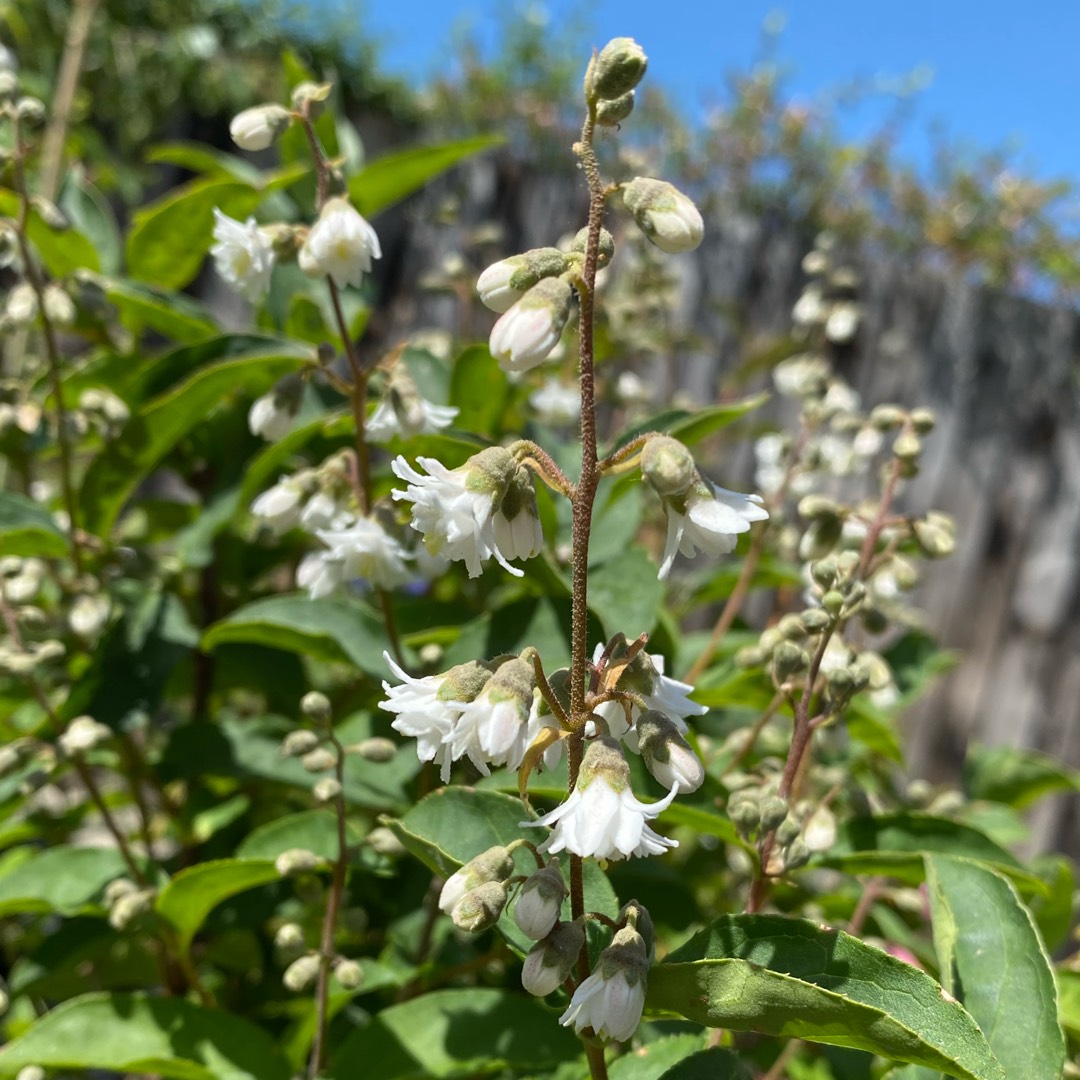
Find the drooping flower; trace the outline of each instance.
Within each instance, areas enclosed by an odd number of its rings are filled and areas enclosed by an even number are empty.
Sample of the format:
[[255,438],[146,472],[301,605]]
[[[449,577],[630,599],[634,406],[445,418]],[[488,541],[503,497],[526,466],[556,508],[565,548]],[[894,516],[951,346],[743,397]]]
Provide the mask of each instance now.
[[343,580],[362,578],[382,588],[394,588],[410,580],[412,576],[405,562],[407,555],[401,544],[385,530],[374,517],[360,517],[343,528],[318,530],[316,534],[329,550],[326,557],[341,564]]
[[[470,577],[480,576],[483,561],[492,555],[512,575],[521,576],[523,572],[509,565],[508,559],[533,557],[541,549],[542,537],[531,477],[503,447],[492,447],[475,455],[459,469],[449,470],[435,459],[422,457],[416,459],[427,475],[417,472],[401,455],[391,463],[392,472],[410,485],[403,491],[394,490],[393,498],[413,502],[411,527],[423,534],[425,546],[430,553],[465,563]],[[525,486],[532,495],[526,498]]]
[[281,477],[277,483],[258,496],[252,503],[251,512],[255,517],[259,518],[275,533],[279,535],[294,527],[300,521],[300,508],[303,497],[301,485],[289,477]]
[[638,177],[622,187],[623,201],[647,239],[657,247],[668,253],[682,253],[691,251],[700,245],[704,234],[704,224],[700,212],[690,199],[668,182],[650,178]]
[[611,944],[601,954],[592,974],[576,988],[569,1006],[560,1018],[562,1026],[572,1025],[579,1032],[589,1027],[600,1037],[624,1042],[631,1037],[640,1022],[647,986],[648,961],[646,945],[641,935],[631,925],[616,931]]
[[572,296],[571,286],[560,278],[550,277],[541,280],[524,294],[494,325],[489,340],[490,351],[505,372],[524,372],[544,362],[559,342],[570,313]]
[[417,435],[434,433],[449,426],[459,411],[456,407],[435,405],[420,395],[412,378],[403,371],[396,370],[375,410],[366,422],[365,432],[369,441],[385,443],[396,437],[407,439]]
[[264,230],[260,229],[252,216],[242,223],[226,215],[214,207],[215,222],[213,237],[217,243],[210,249],[218,275],[253,304],[258,303],[269,287],[274,261],[273,243]]
[[304,386],[303,382],[297,375],[289,375],[280,380],[272,391],[256,399],[248,413],[248,424],[252,434],[258,435],[269,441],[278,441],[288,433],[299,410],[302,402]]
[[398,715],[391,725],[400,734],[417,739],[417,754],[420,761],[432,761],[441,766],[444,783],[449,777],[451,760],[445,738],[451,731],[461,712],[463,705],[478,695],[492,673],[477,662],[460,665],[442,674],[414,678],[401,669],[385,652],[384,657],[393,674],[401,681],[401,685],[393,686],[384,681],[383,688],[389,697],[379,703],[380,708]]
[[568,892],[557,857],[547,865],[534,873],[522,884],[514,908],[514,920],[520,930],[534,940],[541,940],[551,932],[558,920],[562,903]]
[[678,845],[676,841],[658,835],[646,824],[669,806],[679,789],[676,783],[665,798],[653,804],[642,803],[632,793],[629,768],[615,740],[602,736],[591,742],[586,750],[575,787],[565,802],[534,822],[523,822],[528,826],[555,826],[550,835],[539,847],[540,851],[555,853],[564,850],[580,856],[617,860],[633,856],[655,855]]
[[316,224],[311,228],[298,254],[298,262],[302,271],[312,277],[330,277],[338,287],[359,286],[364,274],[371,271],[372,258],[381,258],[381,247],[375,230],[346,199],[339,197],[327,201]]
[[522,986],[531,995],[543,997],[551,993],[564,983],[573,969],[585,940],[584,931],[580,921],[558,923],[546,937],[536,943],[530,950],[524,962],[522,973]]

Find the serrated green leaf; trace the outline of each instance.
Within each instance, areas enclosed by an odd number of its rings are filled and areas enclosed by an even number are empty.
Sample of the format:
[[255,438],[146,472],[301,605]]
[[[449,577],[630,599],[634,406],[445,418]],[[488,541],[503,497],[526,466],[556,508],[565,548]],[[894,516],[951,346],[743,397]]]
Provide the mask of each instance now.
[[1033,750],[1004,746],[987,747],[974,744],[969,747],[963,770],[964,786],[970,798],[1004,803],[1019,809],[1027,807],[1046,795],[1061,791],[1080,791],[1080,772],[1049,756]]
[[960,998],[981,1028],[1009,1080],[1059,1080],[1065,1057],[1065,1042],[1058,1020],[1056,989],[1050,962],[1031,916],[1007,878],[968,859],[939,855],[925,856],[935,942],[944,986]]
[[485,345],[473,345],[462,351],[455,360],[450,380],[449,403],[459,409],[454,425],[462,430],[492,438],[498,430],[509,391],[509,381]]
[[857,875],[880,875],[897,877],[909,884],[919,884],[925,878],[923,855],[930,853],[959,855],[972,858],[1005,874],[1025,893],[1047,893],[1048,887],[1037,876],[1027,871],[1012,854],[972,827],[944,818],[918,812],[903,812],[894,814],[854,818],[840,825],[836,842],[823,862]]
[[868,1051],[893,1060],[925,1065],[968,1080],[1004,1080],[1004,1075],[973,1019],[925,973],[849,935],[802,920],[780,916],[740,915],[720,917],[650,971],[646,1008],[677,1013],[707,1025],[808,1040]]
[[383,653],[387,647],[385,631],[381,621],[371,610],[355,601],[329,598],[312,600],[304,594],[263,598],[248,604],[211,626],[203,636],[202,647],[209,651],[223,644],[236,643],[258,644],[303,654],[328,662],[351,663],[371,675],[381,679],[389,673]]
[[61,557],[69,551],[69,542],[44,506],[24,496],[9,492],[0,492],[0,555],[36,556],[42,558]]
[[279,378],[303,365],[310,357],[309,350],[280,343],[278,348],[226,360],[198,371],[177,386],[147,404],[131,417],[121,433],[93,461],[85,474],[79,496],[83,527],[99,535],[107,535],[125,504],[141,482],[179,440],[205,419],[208,413],[238,394],[257,395],[267,390]]
[[373,162],[349,180],[349,196],[361,214],[369,217],[405,198],[460,161],[477,153],[500,144],[503,140],[501,136],[479,136],[454,142],[412,149],[387,155]]
[[122,856],[113,848],[79,848],[63,845],[40,851],[0,878],[0,915],[26,913],[71,915],[97,898],[107,883],[128,872]]
[[543,1007],[527,996],[491,989],[439,990],[380,1012],[368,1025],[353,1030],[335,1053],[330,1073],[331,1080],[350,1080],[361,1075],[366,1080],[416,1080],[485,1075],[505,1069],[524,1070],[534,1074],[579,1057],[582,1044],[570,1030],[560,1027]]
[[170,880],[158,895],[155,906],[158,915],[169,923],[176,935],[178,946],[182,952],[187,950],[195,935],[209,914],[217,905],[242,892],[278,880],[280,876],[271,859],[224,859],[200,864],[183,870]]
[[24,1066],[35,1065],[51,1070],[104,1070],[116,1073],[159,1076],[173,1080],[289,1080],[290,1070],[287,1061],[264,1031],[237,1014],[203,1008],[176,997],[154,997],[138,994],[94,994],[79,997],[50,1011],[0,1051],[0,1077],[15,1076]]

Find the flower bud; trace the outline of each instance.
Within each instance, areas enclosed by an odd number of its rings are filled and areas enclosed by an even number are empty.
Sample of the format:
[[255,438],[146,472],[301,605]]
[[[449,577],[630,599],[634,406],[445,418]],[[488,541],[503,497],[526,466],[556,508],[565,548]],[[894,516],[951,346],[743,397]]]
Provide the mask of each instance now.
[[832,620],[828,613],[819,608],[809,608],[802,612],[798,617],[805,634],[817,634],[822,632],[831,624]]
[[785,869],[796,869],[806,864],[809,860],[811,856],[811,851],[803,841],[797,839],[785,850],[783,862]]
[[806,631],[802,623],[801,616],[790,613],[780,619],[776,627],[783,638],[789,641],[802,641],[806,636]]
[[822,606],[825,611],[834,618],[839,616],[844,604],[844,595],[839,590],[831,589],[822,596]]
[[236,115],[230,123],[230,136],[236,145],[247,151],[259,151],[269,147],[291,122],[290,112],[280,105],[270,104],[246,109]]
[[776,648],[773,653],[773,674],[777,684],[783,684],[792,676],[807,669],[810,662],[808,654],[798,646],[791,642],[783,641]]
[[586,97],[590,100],[607,100],[618,99],[634,89],[644,76],[647,66],[647,56],[634,39],[626,37],[617,37],[608,42],[590,64],[586,77]]
[[279,927],[274,936],[274,947],[282,952],[293,953],[304,948],[305,940],[303,929],[297,922],[286,922]]
[[549,934],[557,921],[567,890],[557,858],[530,876],[522,886],[517,898],[514,910],[514,920],[520,930],[534,940],[541,940]]
[[760,802],[748,792],[740,792],[733,796],[728,805],[728,816],[735,825],[741,836],[748,837],[760,824]]
[[893,453],[896,457],[906,460],[917,459],[922,451],[922,442],[918,435],[911,431],[905,431],[900,433],[894,441],[892,448]]
[[315,954],[310,954],[299,958],[291,963],[285,971],[282,978],[284,986],[290,991],[296,993],[302,992],[312,985],[318,976],[321,965],[321,958]]
[[696,464],[692,454],[681,442],[668,436],[655,436],[647,440],[641,454],[641,474],[660,497],[676,497],[686,494],[698,475]]
[[496,845],[481,853],[465,864],[446,881],[440,894],[439,907],[445,914],[450,914],[467,892],[482,884],[493,881],[505,882],[514,872],[513,856],[504,846]]
[[361,965],[355,960],[347,959],[339,962],[334,970],[336,980],[343,989],[352,990],[359,988],[363,981],[363,971]]
[[62,752],[69,757],[79,756],[95,749],[112,738],[112,729],[88,716],[81,716],[72,720],[64,733],[59,736],[58,744]]
[[704,766],[672,720],[659,711],[650,709],[642,712],[636,723],[639,751],[649,772],[660,783],[669,790],[678,785],[679,792],[693,792],[700,788],[705,778]]
[[46,1080],[47,1075],[45,1069],[38,1065],[34,1064],[23,1066],[15,1076],[15,1080]]
[[397,745],[390,739],[383,737],[372,737],[348,748],[348,752],[357,754],[366,761],[382,764],[393,760],[397,752]]
[[275,858],[275,868],[281,877],[287,877],[313,871],[322,865],[323,860],[312,851],[299,848],[285,850]]
[[20,122],[28,128],[36,128],[44,125],[48,114],[47,109],[43,101],[35,97],[27,96],[18,100],[16,107],[16,114]]
[[683,253],[695,249],[703,239],[704,225],[700,212],[691,200],[667,182],[650,178],[638,177],[621,188],[624,204],[648,240],[667,253]]
[[45,289],[43,299],[43,309],[46,317],[53,326],[68,327],[76,321],[77,311],[74,302],[68,292],[60,286],[55,284],[50,284]]
[[615,127],[629,116],[633,111],[635,100],[635,92],[631,90],[617,98],[611,99],[605,99],[598,102],[596,113],[596,123],[601,126]]
[[900,426],[906,418],[906,413],[901,407],[893,404],[882,404],[877,406],[871,411],[869,419],[872,426],[882,432]]
[[20,282],[12,287],[8,295],[4,314],[15,328],[27,328],[36,318],[38,311],[38,304],[37,295],[32,286],[26,282]]
[[[601,228],[598,243],[598,266],[602,267],[607,265],[613,257],[615,248],[613,236],[607,229]],[[577,232],[571,245],[571,252],[585,254],[587,250],[589,231],[588,227],[584,227]]]
[[822,495],[812,494],[804,497],[800,500],[797,509],[800,516],[809,520],[823,518],[838,517],[840,513],[840,506],[833,500]]
[[777,829],[784,821],[788,813],[788,805],[786,800],[776,794],[765,798],[761,801],[760,819],[762,830],[771,831]]
[[329,803],[336,799],[342,793],[342,784],[335,778],[329,777],[318,780],[313,787],[313,795],[316,801],[320,803]]
[[404,846],[396,834],[388,828],[381,826],[371,830],[365,839],[368,846],[378,854],[388,858],[399,858],[407,853]]
[[911,527],[917,542],[925,554],[932,558],[948,557],[955,550],[955,533],[951,520],[941,515],[931,514],[924,520],[917,520],[912,523]]
[[334,768],[337,762],[336,755],[325,747],[318,747],[301,757],[301,763],[307,772],[322,772]]
[[300,705],[302,713],[309,718],[324,723],[328,722],[331,716],[331,709],[329,700],[325,695],[317,691],[313,691],[304,695]]
[[835,842],[837,834],[837,827],[835,817],[827,806],[819,806],[811,815],[805,825],[803,832],[803,840],[809,852],[824,852],[831,848]]
[[795,841],[799,836],[801,831],[798,822],[790,817],[785,817],[776,828],[776,840],[778,844],[786,847]]
[[487,881],[466,892],[450,912],[451,919],[458,928],[467,932],[478,933],[491,927],[497,922],[507,902],[508,894],[505,883],[501,881]]
[[522,985],[527,992],[535,996],[542,997],[552,993],[568,978],[576,963],[585,939],[585,934],[581,922],[559,923],[545,938],[535,944],[526,957],[522,972]]
[[279,752],[281,757],[304,757],[319,746],[320,738],[315,732],[305,729],[297,729],[290,732],[282,742]]
[[800,558],[804,560],[820,559],[829,554],[840,540],[842,532],[842,520],[838,517],[820,517],[813,520],[801,538],[798,551]]
[[543,363],[559,341],[571,311],[572,290],[569,284],[559,278],[548,278],[541,280],[533,286],[495,323],[489,339],[489,349],[503,370],[510,372],[523,372]]
[[292,91],[290,100],[293,107],[297,112],[304,113],[312,119],[316,118],[321,114],[323,106],[332,91],[332,83],[318,84],[306,81],[298,84]]
[[936,417],[933,411],[928,408],[917,408],[911,412],[910,417],[911,422],[918,434],[926,434],[933,430],[936,424]]
[[152,907],[155,895],[153,890],[147,889],[140,889],[131,892],[127,892],[118,898],[109,910],[108,921],[115,930],[124,930],[140,916],[150,911]]

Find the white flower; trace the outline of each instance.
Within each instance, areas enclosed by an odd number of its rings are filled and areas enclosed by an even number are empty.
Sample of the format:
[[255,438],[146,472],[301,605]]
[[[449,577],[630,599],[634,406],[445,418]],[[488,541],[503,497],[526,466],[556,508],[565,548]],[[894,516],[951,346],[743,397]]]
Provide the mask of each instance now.
[[530,949],[523,966],[522,975],[522,987],[532,995],[543,997],[551,993],[565,982],[576,962],[585,939],[580,921],[557,924],[549,934]]
[[296,411],[291,411],[274,391],[258,398],[252,405],[248,415],[248,426],[252,433],[272,442],[278,441],[288,433],[292,426]]
[[327,550],[306,554],[297,568],[296,580],[297,586],[308,591],[310,599],[315,600],[331,594],[344,582],[343,565],[333,559]]
[[638,748],[649,771],[654,778],[670,791],[677,786],[680,791],[691,792],[698,790],[704,782],[705,773],[703,764],[683,737],[675,721],[657,710],[647,710],[636,720],[635,727],[638,738]]
[[273,244],[265,231],[259,228],[252,216],[242,223],[225,215],[215,206],[213,237],[217,242],[210,250],[219,276],[253,303],[257,303],[268,289],[274,262]]
[[439,896],[438,905],[443,914],[449,915],[469,890],[472,870],[468,863],[460,868],[445,881]]
[[845,344],[851,341],[854,337],[858,328],[860,314],[858,306],[852,303],[837,303],[832,309],[827,319],[825,327],[825,334],[828,340],[836,344]]
[[557,858],[531,875],[522,885],[515,904],[514,919],[517,926],[530,938],[537,941],[547,937],[557,922],[567,890]]
[[459,469],[449,470],[434,458],[418,457],[418,464],[428,472],[426,476],[412,468],[401,455],[391,463],[392,472],[410,485],[404,491],[394,490],[393,498],[413,502],[411,527],[423,534],[425,546],[430,553],[443,556],[452,561],[464,561],[470,577],[480,576],[483,561],[492,555],[511,574],[521,577],[523,572],[509,565],[508,558],[526,558],[538,553],[542,539],[538,521],[524,520],[532,516],[531,508],[522,506],[512,521],[494,507],[496,496],[505,491],[517,468],[510,454],[501,448],[492,448],[477,455]]
[[27,282],[20,282],[13,286],[8,295],[5,313],[8,319],[17,327],[23,328],[29,326],[36,317],[38,310],[38,304],[37,295],[33,287]]
[[658,576],[662,580],[668,575],[677,552],[692,557],[699,549],[714,557],[734,550],[738,534],[748,531],[753,522],[768,519],[768,513],[761,505],[761,496],[736,493],[712,484],[697,482],[685,497],[683,510],[679,511],[671,500],[664,500],[667,517],[667,536],[661,565]]
[[74,633],[82,637],[92,637],[101,630],[108,618],[111,608],[109,597],[103,593],[81,595],[75,599],[68,614],[68,624]]
[[303,272],[313,277],[330,276],[338,287],[343,288],[348,285],[359,286],[364,273],[370,272],[372,258],[382,258],[378,236],[370,224],[343,198],[333,198],[325,204],[319,219],[309,232],[298,255],[298,263]]
[[821,289],[814,285],[810,285],[803,291],[793,308],[792,313],[793,322],[798,326],[805,328],[822,322],[826,317],[826,309]]
[[340,580],[366,579],[378,587],[394,588],[411,580],[411,573],[405,562],[407,555],[401,544],[388,533],[373,517],[360,517],[343,528],[317,530],[316,535],[330,550],[323,555],[324,559],[341,565]]
[[522,826],[554,826],[552,833],[539,847],[539,851],[555,853],[564,850],[580,856],[615,860],[635,856],[655,855],[678,845],[676,841],[658,835],[646,823],[667,808],[679,790],[676,784],[666,798],[652,804],[642,803],[634,796],[630,786],[629,769],[614,739],[599,738],[590,743],[583,760],[576,787],[564,803],[534,822],[523,822]]
[[302,498],[302,489],[292,478],[281,477],[278,483],[257,497],[252,504],[251,512],[256,518],[261,518],[272,531],[279,535],[294,527],[300,521],[300,505]]
[[504,314],[524,293],[510,286],[510,281],[523,267],[524,261],[520,255],[491,265],[483,271],[477,281],[476,288],[482,303],[492,311]]
[[545,361],[558,343],[570,313],[572,291],[570,285],[558,278],[544,278],[535,285],[494,324],[489,340],[490,351],[504,371],[513,372],[527,371]]
[[553,424],[571,424],[576,422],[580,414],[580,392],[578,388],[564,384],[557,378],[549,377],[541,388],[534,391],[529,398],[530,404],[545,422]]
[[327,491],[318,491],[307,500],[299,519],[300,524],[306,531],[315,532],[320,529],[340,528],[347,525],[351,517]]
[[78,716],[71,721],[68,727],[58,738],[58,744],[65,755],[74,756],[93,750],[113,737],[110,728],[89,716]]
[[683,253],[696,249],[703,239],[704,225],[700,212],[689,198],[669,183],[651,178],[638,177],[622,188],[623,201],[647,239],[666,253]]
[[290,114],[284,107],[277,105],[264,105],[247,109],[234,116],[230,124],[230,135],[236,145],[245,150],[256,151],[266,149],[273,143],[277,136],[290,122]]
[[366,421],[365,432],[369,441],[386,443],[396,436],[406,439],[422,434],[435,433],[449,426],[460,411],[455,407],[435,405],[416,392],[415,386],[408,387],[412,392],[402,392],[396,384],[381,399],[372,415]]
[[634,928],[627,926],[616,932],[610,946],[601,953],[593,973],[576,988],[569,1006],[559,1020],[564,1027],[572,1024],[577,1032],[591,1027],[598,1037],[626,1041],[632,1036],[640,1021],[646,995],[648,963],[644,941]]

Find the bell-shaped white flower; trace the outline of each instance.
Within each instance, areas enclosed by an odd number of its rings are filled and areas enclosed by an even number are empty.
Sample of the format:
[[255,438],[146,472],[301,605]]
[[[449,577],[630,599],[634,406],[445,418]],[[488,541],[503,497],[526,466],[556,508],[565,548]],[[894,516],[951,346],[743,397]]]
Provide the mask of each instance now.
[[230,135],[236,145],[247,151],[258,151],[268,148],[291,121],[291,116],[288,110],[279,105],[271,104],[246,109],[234,116],[230,124]]
[[513,576],[522,576],[522,572],[509,564],[509,558],[527,558],[538,553],[542,540],[538,514],[534,514],[535,491],[532,495],[532,506],[505,505],[510,488],[520,489],[522,482],[517,476],[522,470],[509,452],[497,446],[475,455],[459,469],[449,470],[435,459],[420,457],[416,461],[428,474],[419,473],[401,455],[391,463],[392,472],[410,485],[403,491],[394,490],[393,498],[413,502],[411,526],[422,534],[429,553],[465,563],[470,577],[480,576],[484,560],[492,556]]
[[345,583],[344,569],[342,563],[332,558],[328,551],[318,551],[306,554],[297,568],[296,583],[298,587],[307,591],[310,599],[316,600],[330,595]]
[[279,535],[296,526],[300,520],[300,509],[303,498],[303,491],[300,484],[288,477],[281,477],[277,483],[258,496],[252,503],[251,514],[260,519],[275,533]]
[[703,239],[704,225],[700,212],[690,199],[668,182],[651,178],[639,177],[622,187],[623,201],[647,239],[666,253],[685,253],[698,247]]
[[519,657],[503,662],[470,702],[458,702],[461,711],[451,730],[444,737],[450,759],[457,760],[466,756],[483,775],[489,775],[489,765],[519,767],[527,748],[528,722],[534,696],[535,678],[532,663]]
[[700,550],[714,557],[734,551],[738,535],[749,530],[752,523],[769,518],[760,496],[740,494],[699,479],[682,499],[664,499],[667,516],[667,534],[664,552],[658,576],[662,580],[668,575],[677,553],[692,557]]
[[381,709],[398,715],[391,725],[399,733],[417,740],[417,754],[420,761],[432,761],[441,766],[444,782],[449,779],[450,763],[445,738],[451,731],[460,714],[463,704],[474,699],[491,676],[491,672],[475,662],[458,666],[445,673],[417,678],[410,676],[395,663],[387,652],[383,656],[394,675],[401,680],[401,685],[393,686],[384,681],[383,688],[389,697],[379,703]]
[[655,855],[678,845],[676,841],[658,835],[646,824],[669,806],[679,789],[676,784],[664,799],[652,804],[641,803],[632,793],[629,768],[615,740],[604,736],[590,743],[585,753],[575,788],[565,802],[536,821],[521,823],[530,826],[554,826],[552,833],[539,847],[540,851],[555,853],[564,850],[580,856],[617,860],[633,856]]
[[578,1033],[589,1027],[600,1037],[624,1042],[631,1037],[640,1022],[646,994],[648,966],[646,946],[641,936],[633,927],[627,926],[616,932],[611,945],[601,953],[593,973],[576,988],[569,1006],[560,1018],[562,1026],[572,1025]]
[[372,258],[382,258],[378,236],[373,228],[346,199],[339,197],[327,201],[316,224],[311,228],[298,254],[298,263],[302,271],[312,277],[330,277],[338,287],[359,286],[365,273],[370,273]]
[[527,878],[521,887],[514,908],[514,920],[519,929],[529,937],[538,941],[546,937],[554,927],[558,919],[563,901],[568,892],[557,858]]
[[362,578],[381,588],[394,588],[411,580],[411,573],[405,562],[407,555],[401,544],[385,530],[374,517],[360,517],[343,528],[318,530],[316,535],[329,549],[331,558],[342,563],[344,576],[348,580]]
[[329,491],[321,490],[314,493],[307,501],[300,515],[300,526],[313,533],[321,529],[338,529],[347,526],[354,516],[344,509],[339,501]]
[[522,985],[527,992],[535,996],[543,997],[553,992],[567,980],[576,963],[585,939],[583,927],[579,921],[557,924],[546,937],[536,943],[529,952],[524,963],[522,973]]
[[489,339],[489,349],[503,370],[510,372],[527,371],[545,361],[558,343],[570,314],[572,295],[571,286],[561,279],[552,277],[540,280],[495,323]]
[[455,407],[435,405],[421,396],[412,378],[400,371],[396,371],[375,410],[366,422],[365,433],[370,442],[386,443],[396,436],[406,439],[422,434],[433,434],[449,426],[460,411]]
[[258,303],[269,287],[274,261],[273,244],[268,234],[257,225],[253,216],[242,223],[224,214],[215,206],[213,237],[216,243],[209,249],[218,275],[252,303]]
[[248,424],[252,434],[258,435],[269,441],[278,441],[288,433],[292,426],[294,415],[287,409],[280,407],[276,401],[274,393],[270,393],[258,398],[252,405],[248,415]]

